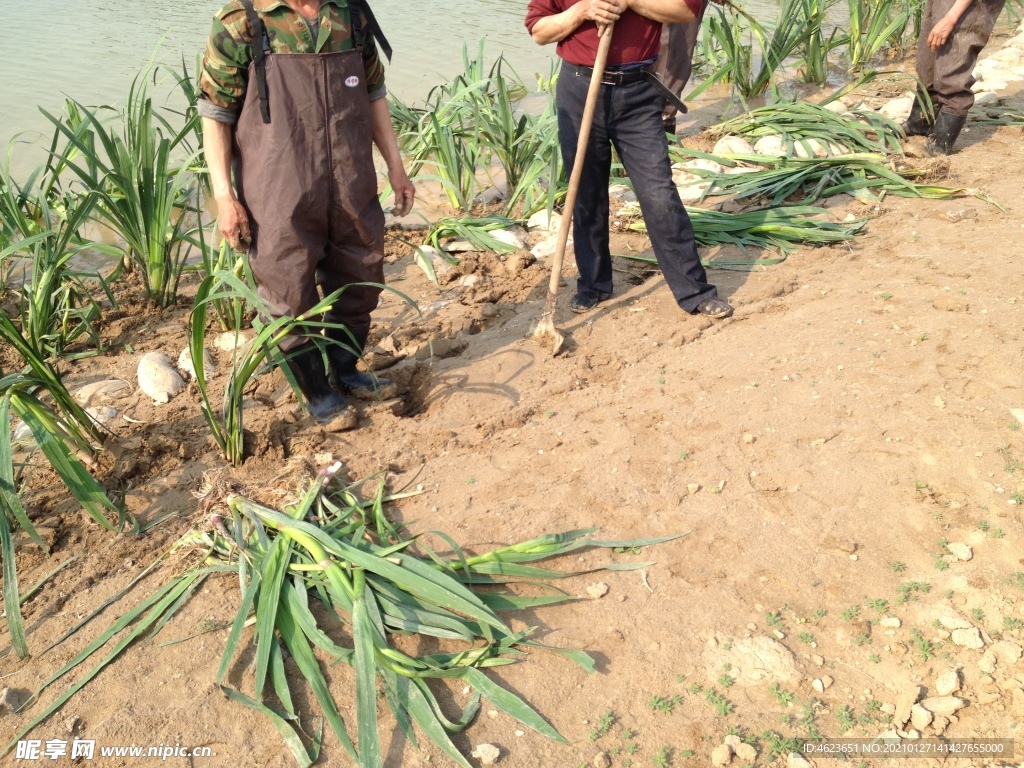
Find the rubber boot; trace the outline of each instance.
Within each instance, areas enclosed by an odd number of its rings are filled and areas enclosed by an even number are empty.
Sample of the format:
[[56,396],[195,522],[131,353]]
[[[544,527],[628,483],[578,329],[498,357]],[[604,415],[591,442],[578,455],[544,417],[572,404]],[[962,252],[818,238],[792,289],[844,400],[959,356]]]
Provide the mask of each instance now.
[[357,370],[359,356],[354,349],[361,353],[367,341],[368,333],[350,335],[343,329],[327,329],[326,334],[331,343],[327,346],[327,354],[330,371],[330,384],[338,391],[358,397],[391,396],[394,386],[392,380]]
[[902,127],[906,136],[929,136],[932,132],[935,120],[935,115],[929,116],[925,109],[920,94],[915,99],[911,112],[907,120],[903,123]]
[[314,346],[310,346],[287,360],[287,364],[306,401],[307,408],[312,416],[318,423],[327,424],[348,410],[348,404],[340,394],[332,388],[328,380],[320,350]]
[[951,154],[955,143],[966,121],[966,116],[956,115],[943,109],[938,113],[933,130],[926,144],[925,151],[929,156],[947,155]]

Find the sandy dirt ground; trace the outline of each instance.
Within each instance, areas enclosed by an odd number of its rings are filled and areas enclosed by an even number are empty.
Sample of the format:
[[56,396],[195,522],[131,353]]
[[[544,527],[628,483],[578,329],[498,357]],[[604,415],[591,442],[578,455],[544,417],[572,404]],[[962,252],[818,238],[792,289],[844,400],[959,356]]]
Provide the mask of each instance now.
[[[737,309],[734,318],[716,323],[681,313],[659,275],[645,277],[625,261],[615,297],[586,316],[568,314],[569,274],[557,322],[570,336],[567,353],[554,358],[525,337],[542,310],[547,269],[524,258],[469,255],[438,289],[424,279],[404,244],[415,232],[392,233],[388,279],[422,306],[422,317],[387,293],[374,324],[372,363],[399,382],[399,398],[361,405],[358,430],[333,435],[304,417],[279,372],[258,379],[247,414],[251,454],[241,469],[229,471],[212,445],[194,385],[164,406],[134,388],[138,359],[154,349],[176,356],[183,347],[188,307],[154,312],[126,293],[120,314],[105,321],[104,338],[134,348],[62,366],[73,389],[110,377],[131,382],[132,393],[118,399],[102,476],[144,524],[174,514],[142,536],[113,536],[90,523],[45,472],[37,473],[28,502],[34,519],[54,548],[52,559],[22,541],[17,569],[28,586],[70,557],[81,556],[24,604],[29,646],[37,652],[138,575],[185,532],[206,522],[195,495],[209,473],[247,485],[273,501],[293,494],[307,465],[340,460],[352,481],[387,472],[389,489],[423,489],[387,510],[416,531],[445,530],[471,552],[572,528],[599,527],[604,538],[688,535],[638,553],[590,552],[554,563],[561,570],[654,559],[643,572],[604,572],[562,583],[579,602],[507,616],[515,629],[534,626],[545,643],[587,650],[598,662],[593,676],[558,655],[538,652],[493,676],[535,706],[570,742],[556,745],[485,705],[478,717],[455,741],[467,754],[478,743],[496,744],[509,768],[600,766],[708,766],[730,732],[755,746],[756,758],[735,739],[732,765],[787,764],[785,739],[810,735],[868,737],[893,729],[950,737],[1018,739],[1015,759],[968,758],[949,765],[1018,765],[1024,758],[1024,563],[1023,552],[1024,428],[1009,411],[1024,406],[1022,130],[974,125],[964,134],[944,184],[982,189],[1006,210],[971,197],[945,202],[889,198],[872,210],[848,198],[834,212],[870,217],[865,234],[849,245],[798,251],[780,265],[748,273],[711,269],[712,278]],[[292,766],[277,732],[259,716],[227,700],[214,683],[226,628],[160,648],[231,620],[240,598],[236,578],[210,579],[152,643],[134,645],[32,735],[40,739],[94,738],[99,745],[210,745],[213,757],[173,762],[214,766]],[[172,559],[115,606],[50,652],[19,662],[7,644],[0,652],[0,685],[23,697],[182,565]],[[380,705],[387,766],[450,765],[438,751],[409,744]],[[926,724],[912,703],[947,690],[938,677],[955,672],[956,711]],[[0,740],[5,742],[71,683],[68,679],[16,714],[0,712]],[[324,667],[349,722],[354,718],[350,670]],[[333,736],[327,735],[321,765],[349,764]],[[460,686],[437,685],[452,712],[468,698]],[[300,695],[303,727],[315,728],[316,703]],[[619,236],[616,250],[648,248],[641,235]],[[230,680],[242,685],[251,656],[237,660]],[[110,759],[95,763],[117,767],[157,761]],[[609,587],[599,599],[586,590],[598,580]],[[222,372],[228,353],[215,352]]]

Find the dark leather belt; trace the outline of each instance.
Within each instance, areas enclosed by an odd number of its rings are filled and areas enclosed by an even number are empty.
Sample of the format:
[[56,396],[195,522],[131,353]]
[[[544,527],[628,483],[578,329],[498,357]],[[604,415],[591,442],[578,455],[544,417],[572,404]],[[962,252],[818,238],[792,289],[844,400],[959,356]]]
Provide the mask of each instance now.
[[[667,88],[654,71],[652,66],[636,70],[621,72],[604,72],[601,80],[602,84],[616,86],[626,85],[645,80],[651,83],[655,88],[665,99],[673,104],[683,115],[689,111],[677,95]],[[571,66],[576,77],[590,79],[593,74],[593,68],[572,64]]]

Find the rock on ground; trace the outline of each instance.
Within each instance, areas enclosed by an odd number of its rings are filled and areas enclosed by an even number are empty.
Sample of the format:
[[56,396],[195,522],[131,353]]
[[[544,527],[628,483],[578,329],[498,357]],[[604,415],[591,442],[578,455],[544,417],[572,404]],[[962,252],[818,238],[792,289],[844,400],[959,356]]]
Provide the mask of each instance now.
[[479,760],[482,765],[492,765],[497,763],[501,758],[501,751],[497,746],[488,743],[484,743],[476,746],[471,752],[471,756]]
[[137,373],[140,389],[157,403],[166,403],[185,387],[185,383],[173,366],[170,359],[166,354],[158,352],[151,352],[143,356],[139,364]]
[[[186,347],[180,354],[178,360],[178,367],[181,372],[185,374],[188,378],[195,379],[196,375],[190,348]],[[215,363],[211,353],[204,347],[203,354],[203,362],[204,374],[207,379],[211,378],[215,372]]]
[[131,388],[128,382],[118,379],[107,379],[84,386],[75,393],[75,399],[84,406],[92,405],[93,400],[100,400],[122,396],[128,394]]

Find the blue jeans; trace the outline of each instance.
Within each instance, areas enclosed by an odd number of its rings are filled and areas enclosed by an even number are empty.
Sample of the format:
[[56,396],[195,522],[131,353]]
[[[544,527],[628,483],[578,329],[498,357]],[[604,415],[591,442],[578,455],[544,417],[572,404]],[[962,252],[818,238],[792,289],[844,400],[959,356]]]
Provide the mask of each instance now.
[[[603,85],[598,102],[573,217],[574,251],[579,272],[578,291],[606,297],[612,293],[612,267],[609,243],[609,200],[608,189],[612,158],[611,145],[615,146],[634,188],[659,265],[678,305],[687,312],[695,312],[700,302],[717,296],[717,289],[707,281],[707,275],[698,255],[692,226],[673,181],[662,117],[665,101],[647,80],[620,85]],[[574,166],[579,131],[589,85],[589,75],[578,75],[576,67],[565,62],[559,77],[556,94],[561,151],[567,170]]]

